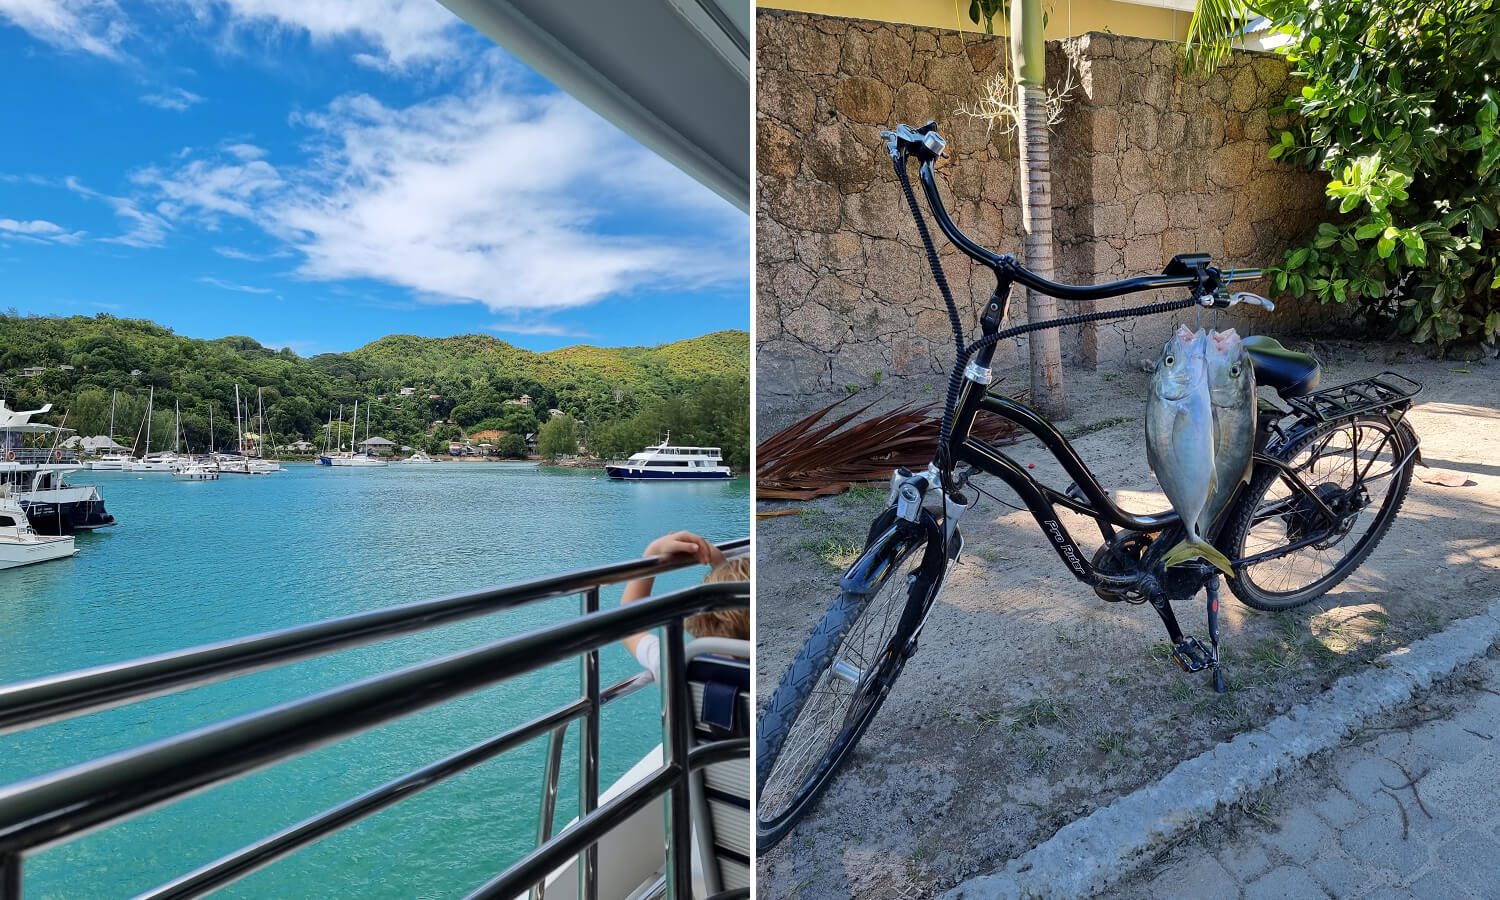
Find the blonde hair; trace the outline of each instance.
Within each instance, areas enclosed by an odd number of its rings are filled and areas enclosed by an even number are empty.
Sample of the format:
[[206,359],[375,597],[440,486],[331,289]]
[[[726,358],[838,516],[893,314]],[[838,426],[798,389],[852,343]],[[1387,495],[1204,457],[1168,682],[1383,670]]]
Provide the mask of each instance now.
[[[748,640],[750,636],[749,611],[744,609],[728,609],[700,614],[686,619],[685,628],[696,637],[723,637],[744,640]],[[747,555],[734,558],[712,568],[703,583],[750,581],[750,559]]]

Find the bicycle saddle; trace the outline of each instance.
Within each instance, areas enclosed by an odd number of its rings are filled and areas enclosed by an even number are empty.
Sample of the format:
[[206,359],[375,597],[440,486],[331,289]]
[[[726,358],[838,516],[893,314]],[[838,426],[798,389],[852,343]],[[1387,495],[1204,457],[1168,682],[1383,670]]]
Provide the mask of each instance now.
[[1273,387],[1283,399],[1303,396],[1315,390],[1319,382],[1321,372],[1318,360],[1310,355],[1285,348],[1279,341],[1264,335],[1254,335],[1242,338],[1241,342],[1251,359],[1258,384]]

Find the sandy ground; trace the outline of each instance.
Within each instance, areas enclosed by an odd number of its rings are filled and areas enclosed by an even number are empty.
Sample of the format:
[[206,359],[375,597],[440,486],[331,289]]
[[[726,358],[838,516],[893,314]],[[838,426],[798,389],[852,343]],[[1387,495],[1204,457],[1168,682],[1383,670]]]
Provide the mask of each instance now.
[[[967,877],[992,870],[1052,835],[1060,826],[1154,780],[1178,763],[1282,713],[1373,656],[1433,632],[1500,595],[1500,364],[1431,360],[1408,345],[1332,344],[1312,346],[1323,361],[1325,387],[1393,369],[1426,385],[1411,416],[1429,466],[1465,473],[1467,487],[1441,487],[1416,481],[1393,528],[1362,568],[1325,598],[1288,614],[1257,613],[1224,594],[1223,639],[1230,693],[1215,696],[1205,675],[1184,675],[1165,656],[1165,632],[1151,608],[1102,601],[1065,570],[1030,517],[983,496],[964,522],[967,549],[926,628],[923,642],[846,768],[799,827],[759,862],[763,897],[871,899],[929,897]],[[866,527],[883,502],[883,491],[871,490],[806,503],[762,502],[759,510],[797,508],[801,514],[761,520],[758,526],[758,684],[766,697],[834,596],[839,571],[857,553]],[[1137,371],[1068,373],[1072,428],[1087,432],[1074,440],[1080,454],[1126,509],[1144,513],[1168,507],[1145,463],[1142,422],[1148,375]],[[1046,483],[1065,488],[1068,480],[1033,439],[1008,450]],[[1099,539],[1090,520],[1065,514],[1068,529],[1091,553]],[[762,411],[763,434],[820,405],[811,397],[805,410]],[[1206,637],[1202,605],[1177,607],[1184,631]],[[1005,500],[1015,499],[1003,485],[988,479],[980,485]]]

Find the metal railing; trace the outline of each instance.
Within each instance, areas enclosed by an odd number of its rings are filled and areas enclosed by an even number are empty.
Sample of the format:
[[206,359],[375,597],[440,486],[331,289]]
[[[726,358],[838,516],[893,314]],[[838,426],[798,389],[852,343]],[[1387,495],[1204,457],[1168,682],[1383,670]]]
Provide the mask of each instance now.
[[76,451],[66,448],[45,448],[23,447],[0,451],[0,461],[11,462],[27,465],[50,464],[77,464],[81,459]]
[[[375,676],[304,698],[0,788],[0,900],[19,900],[25,856],[406,716],[572,657],[581,658],[582,696],[565,705],[356,797],[140,895],[144,898],[193,898],[216,890],[426,788],[539,737],[548,737],[537,847],[468,896],[475,898],[539,896],[547,874],[577,856],[580,899],[598,900],[597,844],[611,829],[666,795],[667,896],[684,900],[692,895],[688,773],[704,766],[750,755],[748,739],[723,740],[689,749],[692,721],[683,655],[684,619],[702,612],[749,605],[748,583],[705,583],[601,612],[600,587],[691,565],[644,558],[289,629],[0,687],[0,735],[11,733],[546,599],[581,593],[581,615],[568,621]],[[599,683],[599,649],[629,635],[662,627],[663,765],[600,807],[598,801],[599,709],[651,682],[644,673],[602,690]],[[572,826],[552,836],[563,738],[573,721],[580,722],[579,818]],[[748,552],[748,538],[718,545],[729,556]]]

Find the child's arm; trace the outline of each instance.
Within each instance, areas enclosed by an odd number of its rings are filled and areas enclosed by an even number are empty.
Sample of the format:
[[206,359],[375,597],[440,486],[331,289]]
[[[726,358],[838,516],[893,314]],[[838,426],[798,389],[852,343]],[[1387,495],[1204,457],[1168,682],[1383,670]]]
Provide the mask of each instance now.
[[[679,556],[689,555],[706,565],[712,564],[713,560],[722,556],[714,545],[702,537],[688,531],[679,531],[654,539],[645,549],[642,556]],[[633,579],[627,583],[621,601],[622,605],[637,601],[650,595],[654,585],[654,577]],[[623,642],[626,648],[635,656],[638,643],[648,635],[643,632],[626,637]]]

